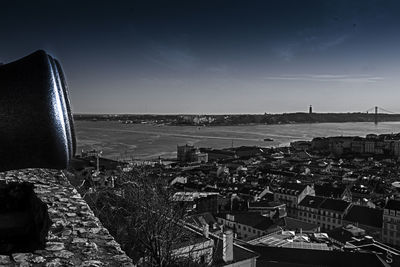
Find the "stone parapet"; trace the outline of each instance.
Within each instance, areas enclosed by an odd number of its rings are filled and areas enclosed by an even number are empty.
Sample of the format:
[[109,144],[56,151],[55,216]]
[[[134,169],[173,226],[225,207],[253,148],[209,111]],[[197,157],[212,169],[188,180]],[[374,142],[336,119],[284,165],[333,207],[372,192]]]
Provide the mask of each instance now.
[[34,190],[37,195],[48,207],[48,211],[52,224],[48,234],[45,248],[42,250],[37,250],[30,253],[15,253],[11,255],[0,255],[0,266],[44,266],[48,267],[65,266],[134,266],[131,259],[122,251],[120,246],[103,226],[99,220],[93,213],[88,205],[77,191],[69,182],[63,173],[59,171],[43,169],[22,169],[24,170],[11,171],[0,173],[0,181],[5,181],[28,182],[34,184]]

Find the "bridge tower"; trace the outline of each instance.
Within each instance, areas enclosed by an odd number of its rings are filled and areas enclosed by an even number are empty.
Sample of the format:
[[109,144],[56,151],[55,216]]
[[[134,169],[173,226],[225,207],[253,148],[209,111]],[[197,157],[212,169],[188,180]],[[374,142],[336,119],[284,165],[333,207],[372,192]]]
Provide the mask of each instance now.
[[375,110],[374,119],[375,124],[378,124],[378,108],[379,107],[375,106]]

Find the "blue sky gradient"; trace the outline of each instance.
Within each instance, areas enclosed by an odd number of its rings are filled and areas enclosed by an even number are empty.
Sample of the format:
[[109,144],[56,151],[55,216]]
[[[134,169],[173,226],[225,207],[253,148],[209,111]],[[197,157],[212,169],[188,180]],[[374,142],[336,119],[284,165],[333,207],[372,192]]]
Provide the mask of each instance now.
[[0,4],[0,62],[7,63],[39,49],[45,49],[61,61],[68,80],[73,110],[78,113],[191,113],[195,114],[216,113],[273,113],[306,111],[311,103],[316,112],[351,112],[364,111],[376,105],[400,113],[399,99],[400,69],[400,2],[364,0],[354,1],[297,1],[293,0],[259,1],[152,1],[143,1],[43,1],[10,1]]

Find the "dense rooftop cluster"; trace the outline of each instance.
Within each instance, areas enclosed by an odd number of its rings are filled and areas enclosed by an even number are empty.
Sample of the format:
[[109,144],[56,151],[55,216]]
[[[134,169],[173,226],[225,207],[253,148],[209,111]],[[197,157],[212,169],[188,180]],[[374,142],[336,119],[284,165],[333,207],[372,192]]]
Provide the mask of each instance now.
[[[90,190],[100,190],[111,185],[104,182],[99,183],[99,176],[105,181],[113,176],[116,183],[111,186],[117,195],[124,191],[118,184],[118,175],[135,170],[140,170],[150,177],[161,179],[172,194],[172,200],[183,204],[186,209],[187,224],[201,234],[208,233],[222,238],[227,229],[233,232],[234,243],[246,246],[254,251],[264,251],[253,247],[262,246],[273,247],[277,244],[286,244],[282,247],[298,250],[330,251],[376,253],[381,260],[386,261],[384,253],[394,257],[400,256],[400,240],[397,236],[397,216],[400,206],[398,186],[400,171],[398,164],[400,153],[400,134],[388,134],[384,135],[368,135],[364,138],[360,137],[338,137],[316,138],[311,141],[296,141],[285,147],[268,148],[260,147],[234,147],[225,149],[199,148],[190,145],[178,146],[178,162],[165,164],[161,161],[144,164],[115,162],[100,158],[99,170],[96,170],[96,158],[86,155],[79,159],[81,166],[73,171],[79,181],[85,180],[82,186]],[[264,261],[269,258],[259,254],[259,259]],[[369,245],[360,245],[365,241]]]

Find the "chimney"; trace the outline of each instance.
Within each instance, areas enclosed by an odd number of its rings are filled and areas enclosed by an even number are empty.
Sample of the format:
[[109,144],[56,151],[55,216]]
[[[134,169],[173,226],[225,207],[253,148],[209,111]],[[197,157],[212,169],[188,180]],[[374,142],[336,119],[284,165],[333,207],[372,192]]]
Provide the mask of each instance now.
[[204,237],[209,238],[209,225],[210,224],[206,223],[204,224],[203,225],[203,233]]
[[223,234],[223,252],[222,250],[223,255],[222,255],[224,262],[229,262],[233,261],[233,232],[230,230],[226,230]]

